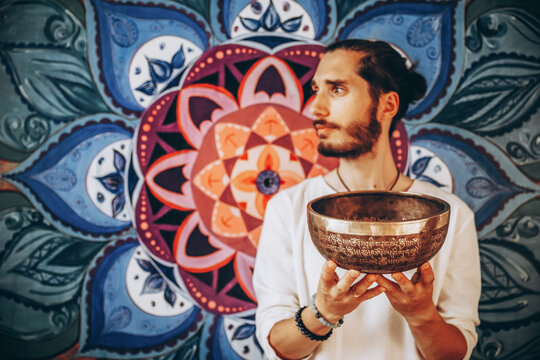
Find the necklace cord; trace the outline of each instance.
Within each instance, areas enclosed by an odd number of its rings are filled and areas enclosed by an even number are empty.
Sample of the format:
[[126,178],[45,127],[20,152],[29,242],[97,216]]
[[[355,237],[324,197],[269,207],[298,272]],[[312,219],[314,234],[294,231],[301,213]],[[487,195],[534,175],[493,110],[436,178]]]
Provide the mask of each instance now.
[[[348,192],[351,192],[350,188],[347,186],[340,174],[340,169],[339,164],[336,170],[337,175],[341,183],[345,188]],[[400,173],[396,166],[397,175],[390,186],[387,190],[387,191],[391,191],[395,186],[396,185],[400,175]]]

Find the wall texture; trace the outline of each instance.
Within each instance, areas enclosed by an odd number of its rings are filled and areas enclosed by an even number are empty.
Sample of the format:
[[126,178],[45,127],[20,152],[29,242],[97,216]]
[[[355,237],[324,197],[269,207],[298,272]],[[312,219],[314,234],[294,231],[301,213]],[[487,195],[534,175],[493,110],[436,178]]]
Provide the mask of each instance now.
[[428,93],[412,107],[391,138],[396,165],[411,177],[431,182],[461,197],[474,210],[481,254],[483,289],[480,305],[479,343],[472,357],[476,359],[527,359],[540,357],[540,116],[540,6],[528,1],[478,1],[197,0],[6,0],[0,7],[0,355],[8,359],[129,359],[258,359],[263,355],[254,335],[254,310],[256,306],[251,277],[265,205],[277,191],[334,168],[336,161],[318,156],[309,112],[311,79],[325,45],[337,39],[364,38],[387,40],[397,47],[428,80]]

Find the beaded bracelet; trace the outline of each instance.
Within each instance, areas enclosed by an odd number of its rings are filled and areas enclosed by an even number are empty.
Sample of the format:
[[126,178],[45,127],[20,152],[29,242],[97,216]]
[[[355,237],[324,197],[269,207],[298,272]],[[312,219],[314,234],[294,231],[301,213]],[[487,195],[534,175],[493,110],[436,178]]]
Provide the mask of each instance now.
[[316,293],[314,293],[311,298],[311,302],[310,304],[311,308],[314,313],[316,318],[325,326],[330,328],[333,329],[340,327],[343,323],[344,322],[342,318],[338,320],[338,322],[334,324],[333,324],[329,322],[322,316],[318,310],[315,305],[315,301]]
[[301,333],[309,339],[311,340],[318,341],[324,341],[328,339],[331,335],[333,331],[333,329],[332,329],[325,335],[321,336],[313,333],[305,327],[305,325],[302,320],[301,317],[301,312],[308,306],[304,306],[299,308],[295,315],[295,321],[296,325]]

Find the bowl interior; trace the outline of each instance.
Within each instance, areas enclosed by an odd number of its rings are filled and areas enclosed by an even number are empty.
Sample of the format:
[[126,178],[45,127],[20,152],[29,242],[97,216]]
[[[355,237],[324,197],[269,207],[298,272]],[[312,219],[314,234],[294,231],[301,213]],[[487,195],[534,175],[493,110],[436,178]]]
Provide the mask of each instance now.
[[377,192],[351,192],[349,193],[341,193],[323,197],[315,200],[310,204],[313,211],[321,215],[342,220],[359,221],[393,222],[400,221],[407,221],[423,219],[438,215],[446,211],[448,206],[446,202],[435,198],[419,195],[403,193]]

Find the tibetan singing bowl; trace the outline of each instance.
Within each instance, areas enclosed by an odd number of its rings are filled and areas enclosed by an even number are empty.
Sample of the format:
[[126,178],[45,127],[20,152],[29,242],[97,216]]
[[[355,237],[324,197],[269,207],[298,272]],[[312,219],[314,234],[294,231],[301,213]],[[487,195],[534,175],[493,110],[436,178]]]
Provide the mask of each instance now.
[[309,229],[313,243],[324,258],[336,262],[339,267],[347,269],[355,269],[365,273],[387,273],[400,272],[416,268],[433,257],[440,249],[446,238],[450,213],[450,207],[447,202],[431,196],[401,192],[382,192],[366,191],[356,192],[338,193],[317,198],[308,203],[307,208]]

